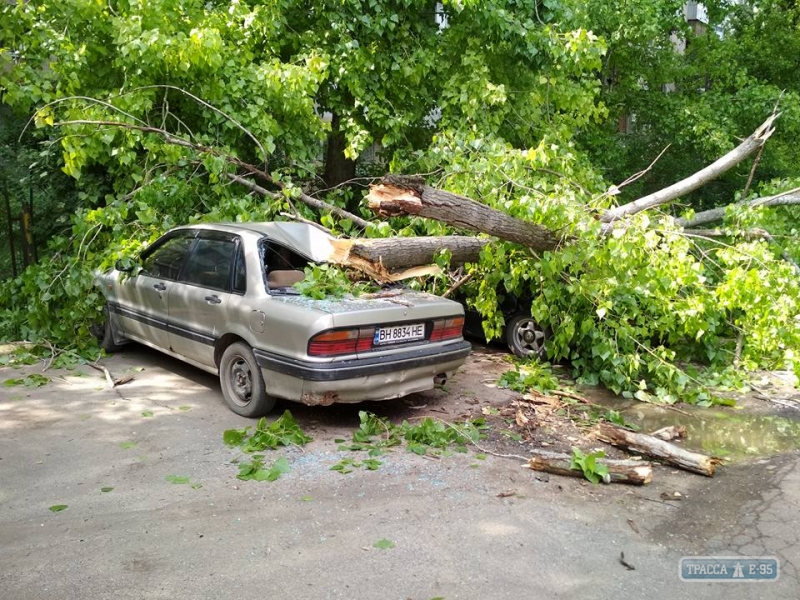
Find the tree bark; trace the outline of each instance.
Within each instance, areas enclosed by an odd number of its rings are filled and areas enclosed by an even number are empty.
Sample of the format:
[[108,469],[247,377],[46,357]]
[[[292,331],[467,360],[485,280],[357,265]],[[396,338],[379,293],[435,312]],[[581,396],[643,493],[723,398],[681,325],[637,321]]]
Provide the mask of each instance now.
[[[646,485],[652,481],[652,467],[650,463],[633,460],[599,460],[598,464],[605,464],[608,468],[611,482],[624,483],[635,485]],[[582,471],[570,469],[571,457],[565,454],[537,450],[525,465],[530,469],[560,475],[576,477],[583,477]]]
[[503,212],[479,203],[466,197],[439,190],[426,185],[421,177],[388,175],[383,178],[382,184],[372,187],[367,198],[370,208],[381,216],[386,217],[401,215],[419,216],[440,221],[461,229],[486,233],[490,235],[526,246],[537,252],[541,252],[556,249],[564,239],[545,227],[517,219]]
[[649,435],[636,433],[605,423],[600,423],[597,436],[600,440],[616,446],[620,446],[630,450],[656,458],[671,465],[693,472],[712,477],[716,467],[721,461],[717,458],[688,451],[673,444]]
[[323,179],[329,188],[335,187],[354,178],[356,173],[356,161],[350,159],[345,156],[345,151],[347,144],[344,134],[340,129],[340,120],[338,114],[333,114],[331,125],[331,132],[328,137],[327,144],[325,166]]
[[450,265],[458,266],[468,262],[474,262],[478,259],[481,249],[487,244],[489,240],[463,236],[439,236],[437,237],[420,237],[369,239],[357,239],[351,250],[351,254],[373,262],[379,262],[388,269],[392,270],[417,265],[423,265],[432,263],[437,253],[442,250],[448,250],[451,255]]
[[451,251],[451,264],[455,265],[477,261],[481,250],[488,240],[464,236],[380,238],[337,239],[332,242],[333,250],[329,260],[334,263],[355,268],[366,273],[379,282],[391,282],[412,277],[436,274],[441,272],[437,265],[432,264],[437,253],[443,249]]
[[715,179],[742,161],[762,147],[774,130],[772,124],[778,115],[773,114],[751,135],[733,150],[706,167],[687,178],[647,196],[638,199],[627,204],[610,209],[601,215],[601,220],[605,223],[611,223],[624,217],[633,215],[643,211],[657,207],[676,199],[698,188]]

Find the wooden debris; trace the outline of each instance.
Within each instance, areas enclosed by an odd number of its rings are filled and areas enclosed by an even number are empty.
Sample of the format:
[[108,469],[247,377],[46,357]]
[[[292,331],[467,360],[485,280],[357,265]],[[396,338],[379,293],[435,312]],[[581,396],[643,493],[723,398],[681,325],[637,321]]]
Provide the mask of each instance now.
[[379,282],[394,282],[409,278],[436,275],[442,270],[432,262],[441,250],[446,249],[450,252],[452,266],[477,261],[481,250],[490,240],[464,236],[431,236],[429,237],[400,237],[368,239],[364,238],[331,240],[331,250],[328,260],[333,263],[359,270]]
[[88,363],[89,366],[95,369],[104,373],[107,383],[109,388],[115,388],[115,382],[109,370],[105,366],[94,363]]
[[[648,462],[629,460],[612,460],[604,459],[597,462],[604,464],[608,467],[611,482],[618,483],[625,483],[633,485],[646,485],[652,481],[652,467]],[[579,470],[570,469],[571,458],[569,455],[541,450],[536,450],[524,466],[533,470],[573,477],[583,477],[583,473]]]
[[721,461],[717,458],[689,451],[661,439],[645,434],[636,433],[605,423],[601,423],[598,428],[597,438],[604,442],[652,457],[682,469],[712,477],[716,467]]
[[685,438],[687,432],[684,426],[673,426],[664,427],[653,432],[650,435],[666,441],[670,441],[674,439]]
[[627,519],[627,522],[630,527],[635,533],[639,534],[640,532],[639,528],[638,527],[633,519]]

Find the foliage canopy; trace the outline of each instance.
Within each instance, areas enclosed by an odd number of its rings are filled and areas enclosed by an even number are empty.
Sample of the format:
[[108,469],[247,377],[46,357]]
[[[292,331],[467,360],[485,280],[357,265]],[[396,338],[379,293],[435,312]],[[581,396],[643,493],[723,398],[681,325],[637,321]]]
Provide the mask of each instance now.
[[[798,275],[781,254],[797,260],[798,215],[794,207],[727,211],[723,239],[688,236],[671,217],[794,188],[800,179],[794,144],[800,132],[800,90],[790,49],[800,47],[800,8],[779,0],[754,0],[744,3],[708,2],[708,25],[687,23],[680,0],[633,0],[623,3],[569,0],[342,0],[338,3],[241,0],[30,0],[0,8],[0,95],[16,116],[18,129],[32,116],[38,129],[26,128],[19,142],[2,140],[11,153],[16,142],[40,152],[72,179],[68,202],[41,207],[54,215],[40,232],[41,260],[0,289],[0,338],[44,339],[85,350],[93,346],[88,330],[102,300],[92,286],[92,272],[133,253],[175,224],[203,220],[268,220],[290,213],[319,221],[336,232],[377,236],[444,233],[445,225],[418,219],[390,219],[358,232],[353,222],[297,202],[301,189],[369,219],[357,185],[321,190],[323,143],[338,132],[346,139],[343,154],[327,160],[356,159],[369,149],[380,158],[377,168],[362,161],[362,170],[426,173],[437,185],[570,235],[574,242],[542,257],[507,242],[486,246],[470,290],[475,306],[485,315],[487,334],[498,335],[503,323],[497,297],[513,293],[530,299],[532,314],[555,333],[548,349],[551,360],[569,359],[581,377],[644,398],[707,400],[704,378],[679,365],[689,362],[722,371],[739,358],[743,367],[795,368],[800,339]],[[778,105],[782,115],[750,182],[748,163],[665,211],[637,215],[606,237],[594,217],[599,210],[664,186],[729,150]],[[265,199],[230,178],[254,175],[243,163],[263,172],[258,182],[274,195]],[[673,145],[645,175],[622,190],[613,185],[646,168],[668,143]],[[758,227],[769,230],[776,245],[741,234]],[[20,178],[4,167],[1,179]]]

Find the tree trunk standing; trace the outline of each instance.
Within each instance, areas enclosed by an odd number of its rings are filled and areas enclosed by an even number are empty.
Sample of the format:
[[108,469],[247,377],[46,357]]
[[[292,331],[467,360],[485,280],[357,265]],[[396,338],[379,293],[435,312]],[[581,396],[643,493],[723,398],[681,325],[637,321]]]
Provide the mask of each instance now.
[[36,263],[36,251],[33,238],[32,225],[32,215],[29,207],[23,207],[20,220],[22,235],[22,240],[23,260],[26,267]]
[[372,187],[367,197],[371,209],[381,216],[386,217],[401,215],[419,216],[434,219],[462,229],[486,233],[499,238],[521,244],[537,252],[541,252],[556,249],[563,240],[561,236],[540,225],[529,223],[515,218],[504,212],[494,209],[463,196],[446,192],[427,186],[421,177],[386,175],[381,185]]
[[597,437],[602,441],[616,446],[620,446],[633,451],[656,458],[674,466],[710,477],[713,476],[716,466],[720,463],[719,459],[705,455],[688,451],[678,446],[649,435],[636,433],[605,423],[600,423]]
[[327,187],[332,188],[355,178],[356,168],[356,161],[345,157],[344,151],[347,145],[346,139],[343,133],[340,129],[340,121],[337,114],[333,114],[331,125],[332,130],[328,137],[325,162],[325,168],[323,178]]
[[[605,460],[598,460],[598,464],[605,464],[608,468],[611,482],[624,483],[635,485],[646,485],[652,481],[652,466],[646,462],[630,460]],[[582,470],[570,469],[571,459],[569,455],[537,450],[525,465],[530,469],[564,476],[583,477]]]
[[13,220],[7,184],[4,179],[2,189],[5,200],[8,240],[11,263],[12,277],[17,277],[17,264],[14,240]]

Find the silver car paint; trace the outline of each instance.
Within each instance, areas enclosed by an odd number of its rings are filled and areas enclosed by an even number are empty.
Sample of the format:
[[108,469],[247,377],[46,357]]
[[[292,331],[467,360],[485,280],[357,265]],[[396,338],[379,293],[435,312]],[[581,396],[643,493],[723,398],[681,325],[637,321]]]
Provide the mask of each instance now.
[[[240,338],[263,353],[309,364],[328,364],[359,358],[354,355],[341,357],[312,357],[307,354],[308,341],[313,334],[332,328],[415,322],[464,314],[460,304],[431,295],[415,292],[389,292],[385,298],[346,298],[317,300],[297,295],[270,294],[266,289],[257,242],[265,236],[314,261],[324,261],[329,254],[331,235],[301,223],[248,223],[244,224],[202,225],[178,229],[198,229],[220,231],[238,235],[244,245],[246,266],[246,292],[242,294],[222,292],[191,284],[158,279],[142,274],[120,281],[120,273],[112,271],[99,277],[108,300],[120,304],[122,310],[136,310],[170,323],[168,331],[121,315],[115,321],[126,337],[142,342],[216,374],[223,339]],[[466,360],[466,355],[442,360],[435,364],[333,381],[312,381],[264,368],[262,372],[270,395],[313,404],[393,398],[433,387],[433,377],[440,374],[448,376]],[[408,344],[368,352],[369,357],[403,357],[409,350]],[[215,295],[221,302],[212,304],[205,299]],[[427,346],[448,346],[439,342],[425,342]],[[196,332],[195,339],[182,334],[186,331]],[[216,346],[202,342],[206,338],[216,341]]]

